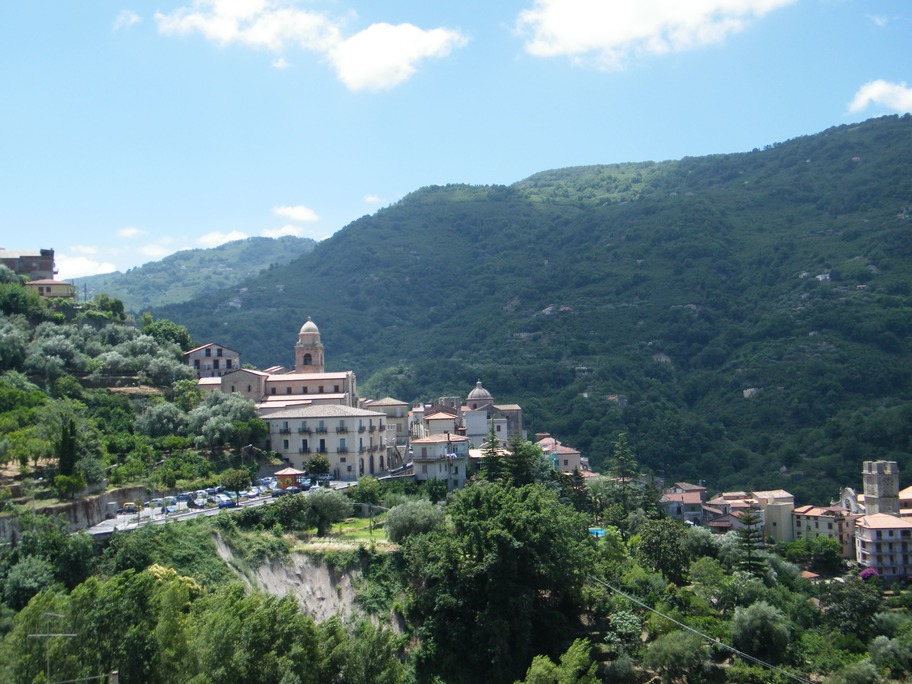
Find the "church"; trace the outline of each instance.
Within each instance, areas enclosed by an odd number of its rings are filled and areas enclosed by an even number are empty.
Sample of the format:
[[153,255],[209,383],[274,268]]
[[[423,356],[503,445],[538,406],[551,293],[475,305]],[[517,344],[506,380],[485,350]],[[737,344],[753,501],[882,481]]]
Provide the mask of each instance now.
[[354,480],[365,474],[376,475],[402,462],[393,440],[387,438],[387,414],[360,408],[354,371],[325,372],[325,349],[317,325],[309,317],[300,330],[294,348],[294,369],[276,366],[262,370],[240,369],[218,377],[199,379],[200,386],[206,389],[239,394],[256,403],[261,418],[268,426],[265,449],[273,451],[295,468],[304,470],[311,455],[318,454],[328,458],[332,480]]

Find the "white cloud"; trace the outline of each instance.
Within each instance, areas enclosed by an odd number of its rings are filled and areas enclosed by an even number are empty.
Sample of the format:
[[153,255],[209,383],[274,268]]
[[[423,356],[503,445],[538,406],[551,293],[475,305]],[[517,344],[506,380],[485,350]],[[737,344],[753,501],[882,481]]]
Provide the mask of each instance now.
[[364,202],[368,204],[378,204],[382,202],[382,199],[377,195],[369,194],[364,197]]
[[876,26],[879,28],[883,28],[887,26],[888,22],[887,17],[879,15],[868,15],[868,19]]
[[628,57],[643,54],[659,55],[687,50],[723,41],[729,35],[743,30],[750,20],[761,17],[769,12],[795,2],[796,0],[639,0],[633,2],[605,2],[601,0],[534,0],[533,7],[520,13],[516,25],[519,34],[528,36],[525,47],[529,54],[541,57],[569,56],[577,61],[590,61],[602,68],[621,68]]
[[302,205],[294,206],[282,206],[274,207],[272,211],[275,215],[299,222],[312,222],[319,221],[319,216],[313,210],[306,206]]
[[73,251],[79,254],[87,256],[93,256],[98,254],[98,248],[94,246],[82,245],[74,245],[69,248]]
[[912,88],[907,87],[905,82],[893,83],[882,80],[876,80],[865,84],[858,90],[849,106],[849,112],[858,112],[873,104],[901,113],[912,112]]
[[[427,30],[408,24],[392,25],[379,22],[348,38],[342,36],[343,22],[321,13],[298,8],[293,0],[194,0],[193,4],[167,13],[156,12],[155,17],[159,33],[166,35],[187,35],[199,33],[207,39],[224,45],[237,44],[279,52],[292,48],[316,52],[326,56],[342,82],[351,90],[383,90],[399,84],[414,74],[419,63],[427,58],[448,56],[454,48],[464,46],[468,40],[458,32],[441,28]],[[290,65],[281,55],[271,63],[274,68],[285,68]]]
[[139,247],[138,252],[147,257],[153,260],[161,259],[177,251],[177,248],[160,243],[149,243]]
[[261,233],[262,236],[272,238],[276,238],[286,236],[300,237],[303,233],[303,229],[297,226],[290,225],[286,225],[277,229],[264,229]]
[[124,228],[117,231],[117,236],[121,238],[131,238],[139,236],[144,234],[144,231],[138,228],[129,226]]
[[115,19],[113,26],[113,31],[126,30],[141,22],[141,17],[134,11],[125,9],[120,11]]
[[84,256],[73,256],[63,253],[57,253],[55,256],[55,264],[58,269],[58,275],[55,277],[59,280],[70,280],[74,278],[113,272],[118,268],[112,263],[100,261]]
[[225,45],[238,43],[252,47],[264,48],[278,52],[290,44],[306,50],[323,52],[339,41],[339,30],[336,24],[320,13],[298,9],[289,0],[194,0],[192,7],[182,7],[168,14],[157,12],[155,16],[159,32],[166,35],[185,35],[198,32],[208,39]]
[[229,232],[213,231],[198,238],[195,242],[202,247],[209,248],[215,247],[233,241],[245,239],[250,236],[242,232],[234,230]]
[[329,52],[329,58],[342,82],[352,91],[368,90],[377,91],[388,89],[401,83],[412,76],[423,59],[447,57],[454,48],[463,47],[468,40],[458,32],[442,28],[425,30],[410,24],[392,25],[378,22],[342,42]]

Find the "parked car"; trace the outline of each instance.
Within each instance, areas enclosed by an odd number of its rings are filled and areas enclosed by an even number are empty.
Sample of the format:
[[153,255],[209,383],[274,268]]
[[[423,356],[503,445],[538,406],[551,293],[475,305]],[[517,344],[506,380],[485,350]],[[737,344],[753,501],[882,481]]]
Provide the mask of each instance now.
[[293,486],[290,486],[285,489],[286,493],[291,494],[296,494],[301,492],[302,490],[300,487],[292,485]]
[[191,494],[187,492],[182,492],[184,493],[179,493],[176,497],[177,502],[178,501],[189,501],[191,498]]
[[140,507],[136,503],[132,502],[125,502],[123,506],[116,512],[119,514],[131,514],[138,513]]
[[287,495],[290,493],[288,489],[274,489],[271,494],[272,497],[276,498]]
[[235,500],[229,497],[219,501],[218,506],[220,508],[233,508],[238,506]]
[[201,509],[206,508],[207,502],[205,498],[198,498],[196,499],[190,499],[187,503],[188,508],[197,509]]

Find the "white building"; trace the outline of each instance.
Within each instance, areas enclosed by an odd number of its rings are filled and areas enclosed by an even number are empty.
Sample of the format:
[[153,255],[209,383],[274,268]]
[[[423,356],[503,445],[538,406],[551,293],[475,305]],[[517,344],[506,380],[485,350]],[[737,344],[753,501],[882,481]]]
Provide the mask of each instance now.
[[885,580],[903,579],[912,576],[912,520],[883,513],[873,513],[858,518],[855,522],[856,561],[862,566],[874,569]]
[[385,436],[385,417],[382,413],[335,404],[316,404],[284,407],[260,412],[268,427],[267,450],[273,450],[296,468],[302,469],[313,454],[322,454],[329,460],[331,477],[341,480],[355,480],[362,475],[372,475],[387,469],[389,461]]
[[236,351],[215,343],[207,343],[183,353],[184,362],[195,371],[198,379],[203,378],[220,377],[234,372],[241,368],[240,354]]
[[467,477],[468,455],[468,439],[462,436],[447,434],[435,434],[429,436],[413,440],[411,446],[414,474],[416,481],[421,482],[434,479],[446,481],[449,491],[463,486]]

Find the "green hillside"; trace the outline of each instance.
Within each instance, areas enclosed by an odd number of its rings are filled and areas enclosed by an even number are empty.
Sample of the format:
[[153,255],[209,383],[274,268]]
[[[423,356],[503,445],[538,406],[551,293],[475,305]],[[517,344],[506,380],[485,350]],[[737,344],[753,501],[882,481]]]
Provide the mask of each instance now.
[[359,375],[362,392],[411,400],[466,393],[479,377],[497,400],[522,404],[529,433],[546,430],[589,456],[595,469],[604,468],[617,433],[627,431],[641,462],[670,479],[706,480],[709,488],[787,488],[801,498],[823,502],[842,485],[857,486],[863,458],[894,458],[912,478],[912,411],[909,365],[912,288],[912,118],[904,115],[841,127],[750,152],[661,162],[573,168],[541,173],[508,187],[447,186],[423,188],[377,214],[357,220],[305,256],[216,296],[217,307],[193,302],[158,309],[154,314],[185,324],[197,341],[214,340],[241,351],[244,362],[289,365],[297,330],[309,314],[321,328],[329,369],[353,368]]
[[188,301],[234,286],[274,265],[288,263],[311,251],[316,243],[312,240],[287,236],[276,239],[257,237],[234,241],[211,249],[182,250],[159,261],[147,263],[124,273],[118,272],[74,279],[80,297],[91,299],[96,294],[104,293],[122,300],[128,311],[141,312],[153,307]]

